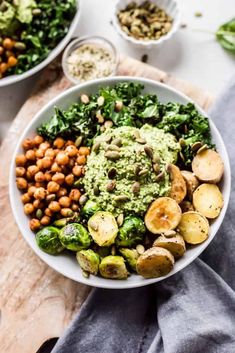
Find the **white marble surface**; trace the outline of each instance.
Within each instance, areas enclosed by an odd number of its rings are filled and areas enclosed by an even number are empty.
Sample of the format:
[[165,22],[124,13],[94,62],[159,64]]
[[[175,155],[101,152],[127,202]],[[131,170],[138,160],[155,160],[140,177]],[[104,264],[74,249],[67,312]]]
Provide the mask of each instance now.
[[[177,34],[160,50],[152,50],[147,53],[149,58],[148,63],[193,83],[215,95],[219,94],[225,84],[235,71],[235,57],[223,50],[216,41],[213,34],[220,24],[229,20],[235,15],[235,0],[178,0],[182,13],[182,22],[188,25],[187,27],[179,30]],[[120,53],[124,53],[139,59],[146,51],[139,49],[133,48],[116,34],[115,30],[110,22],[112,17],[115,0],[82,0],[80,24],[77,29],[76,34],[80,36],[96,34],[104,36],[112,40]],[[31,90],[36,78],[24,82],[17,86],[11,86],[0,90],[0,136],[3,136],[9,124],[27,97]],[[196,17],[195,12],[202,12],[202,17]]]

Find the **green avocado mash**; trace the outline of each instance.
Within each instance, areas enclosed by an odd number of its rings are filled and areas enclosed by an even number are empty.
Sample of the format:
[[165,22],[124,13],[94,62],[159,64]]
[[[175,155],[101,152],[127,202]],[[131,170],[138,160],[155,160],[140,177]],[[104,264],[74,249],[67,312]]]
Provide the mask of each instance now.
[[[165,195],[169,192],[170,184],[169,177],[165,169],[166,164],[176,162],[180,147],[174,136],[159,129],[146,124],[139,129],[133,127],[125,126],[114,129],[109,129],[94,140],[94,145],[99,146],[98,149],[93,150],[88,158],[85,175],[83,179],[85,190],[90,200],[95,201],[102,210],[108,211],[116,215],[122,212],[143,215],[146,211],[148,206],[156,197]],[[150,158],[145,151],[147,145],[153,152],[153,157]],[[153,159],[159,166],[159,170],[156,174],[153,169]],[[113,147],[116,139],[120,139],[121,143],[120,147]],[[133,187],[134,183],[138,183],[138,191],[133,193]],[[111,155],[118,157],[113,159],[107,158],[107,154]],[[160,172],[163,178],[158,178]],[[136,139],[136,134],[141,135]]]
[[33,17],[32,11],[36,6],[36,2],[33,0],[17,0],[16,2],[12,4],[6,1],[4,1],[5,6],[4,10],[0,11],[0,31],[4,31],[4,34],[9,33],[10,33],[19,25],[19,21],[21,23],[29,23],[32,21]]

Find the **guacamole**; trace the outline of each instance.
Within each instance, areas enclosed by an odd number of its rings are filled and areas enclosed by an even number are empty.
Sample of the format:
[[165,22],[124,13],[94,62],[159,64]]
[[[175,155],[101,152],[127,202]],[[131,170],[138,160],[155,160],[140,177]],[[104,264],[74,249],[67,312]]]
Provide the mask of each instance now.
[[[123,212],[126,214],[131,213],[142,215],[146,212],[148,205],[157,197],[162,196],[167,194],[170,188],[170,183],[169,176],[165,168],[168,163],[176,163],[178,154],[180,147],[174,136],[159,129],[146,124],[139,129],[133,127],[125,126],[114,129],[109,129],[94,140],[93,150],[87,160],[86,171],[83,181],[85,190],[90,200],[95,201],[101,209],[117,215]],[[156,164],[159,169],[154,171]],[[151,153],[146,153],[150,150]]]

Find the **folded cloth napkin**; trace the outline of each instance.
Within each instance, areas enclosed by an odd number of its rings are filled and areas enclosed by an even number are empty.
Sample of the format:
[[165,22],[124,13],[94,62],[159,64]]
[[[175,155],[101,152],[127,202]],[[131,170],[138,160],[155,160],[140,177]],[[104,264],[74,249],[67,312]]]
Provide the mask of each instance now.
[[235,168],[235,159],[233,155],[235,151],[235,78],[228,89],[217,102],[210,113],[225,141],[230,158],[232,173],[232,189],[229,207],[222,225],[216,237],[202,255],[190,265],[179,273],[160,283],[137,289],[118,290],[93,289],[77,316],[62,338],[59,339],[52,352],[57,353],[203,353],[235,353],[235,186],[234,182]]

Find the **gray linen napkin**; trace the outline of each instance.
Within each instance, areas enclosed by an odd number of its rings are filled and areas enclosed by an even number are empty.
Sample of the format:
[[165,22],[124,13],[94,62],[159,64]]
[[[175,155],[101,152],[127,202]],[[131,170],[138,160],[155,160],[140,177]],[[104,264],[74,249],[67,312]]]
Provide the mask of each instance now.
[[189,266],[179,273],[164,281],[157,284],[138,289],[124,290],[115,290],[93,289],[74,321],[61,339],[57,343],[52,352],[57,353],[202,353],[235,353],[235,207],[235,186],[234,182],[235,168],[235,159],[233,155],[235,151],[235,78],[226,91],[217,102],[212,110],[211,114],[225,141],[230,156],[232,175],[232,191],[229,207],[222,225],[216,237],[202,255]]

